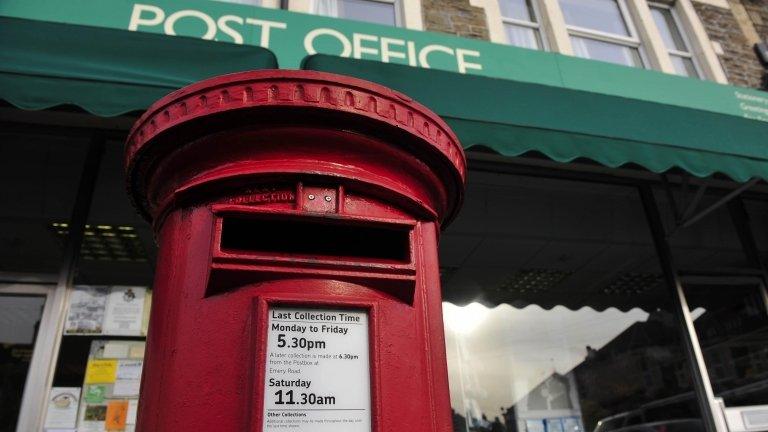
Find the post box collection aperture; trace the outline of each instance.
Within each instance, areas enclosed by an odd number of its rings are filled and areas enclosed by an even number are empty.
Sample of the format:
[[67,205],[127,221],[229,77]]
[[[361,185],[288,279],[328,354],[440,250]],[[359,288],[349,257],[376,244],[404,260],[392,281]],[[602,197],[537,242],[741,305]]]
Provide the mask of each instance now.
[[153,105],[138,121],[129,135],[126,151],[127,187],[135,206],[154,226],[159,249],[137,427],[139,431],[367,432],[452,430],[442,319],[437,243],[440,229],[455,217],[464,196],[466,161],[458,139],[439,117],[403,94],[354,78],[316,72],[276,70],[238,73],[205,80],[170,94]]

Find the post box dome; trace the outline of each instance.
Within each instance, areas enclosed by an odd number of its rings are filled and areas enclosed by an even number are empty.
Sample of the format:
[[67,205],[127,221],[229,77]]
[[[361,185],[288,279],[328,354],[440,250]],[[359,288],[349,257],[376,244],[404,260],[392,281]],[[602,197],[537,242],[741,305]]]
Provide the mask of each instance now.
[[[152,176],[170,155],[207,136],[246,129],[268,131],[272,129],[310,126],[317,128],[342,131],[383,141],[395,150],[417,161],[434,177],[433,184],[421,188],[439,199],[418,199],[431,207],[437,219],[445,224],[455,216],[463,197],[466,169],[464,153],[456,136],[439,116],[405,95],[374,83],[339,75],[311,71],[263,70],[224,75],[199,82],[169,94],[151,106],[136,123],[128,137],[126,151],[126,167],[128,192],[140,212],[149,219],[156,217],[166,201],[173,200],[172,191],[153,192]],[[209,149],[195,159],[206,159],[205,154],[222,154],[228,152],[228,139],[222,138],[208,144]],[[315,175],[334,175],[338,173],[324,171],[309,164],[304,167]],[[177,187],[191,188],[198,183],[188,178]],[[377,158],[376,152],[366,148],[359,149],[371,159]],[[284,139],[282,144],[287,151],[292,146],[290,139]],[[321,146],[333,147],[333,142],[317,142]],[[392,173],[408,168],[391,166]],[[398,183],[398,179],[389,179],[390,186]],[[343,163],[333,162],[341,170]],[[407,195],[411,189],[400,190]],[[282,171],[279,167],[273,167],[276,172]],[[228,176],[220,173],[220,180]],[[336,154],[336,160],[345,156]]]

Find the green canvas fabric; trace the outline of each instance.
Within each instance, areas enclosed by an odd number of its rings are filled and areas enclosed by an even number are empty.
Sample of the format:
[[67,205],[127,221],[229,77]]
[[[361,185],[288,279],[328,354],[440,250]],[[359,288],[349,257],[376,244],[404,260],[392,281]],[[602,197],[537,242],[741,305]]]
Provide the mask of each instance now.
[[482,145],[506,156],[518,156],[527,152],[537,151],[558,162],[568,162],[578,158],[588,158],[606,166],[617,167],[632,162],[658,174],[677,166],[700,178],[722,173],[741,183],[755,177],[768,179],[768,123],[732,115],[558,87],[416,68],[398,65],[320,55],[304,59],[303,68],[354,76],[378,83],[403,92],[441,115],[454,129],[465,148]]
[[159,98],[185,85],[213,76],[246,70],[277,68],[277,60],[269,50],[258,47],[229,44],[182,37],[173,37],[144,33],[0,17],[0,98],[20,108],[36,110],[66,104],[74,105],[100,116],[112,116],[146,108]]

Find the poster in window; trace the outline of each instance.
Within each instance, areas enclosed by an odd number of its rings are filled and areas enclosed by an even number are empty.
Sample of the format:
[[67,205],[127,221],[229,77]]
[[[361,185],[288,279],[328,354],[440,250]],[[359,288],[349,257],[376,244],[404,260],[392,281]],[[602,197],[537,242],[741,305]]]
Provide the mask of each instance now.
[[121,287],[112,287],[108,296],[104,320],[104,325],[103,334],[114,335],[137,336],[142,334],[142,327],[144,312],[144,302],[146,290],[144,287],[136,287],[125,286]]
[[109,293],[109,287],[103,286],[78,286],[73,291],[70,300],[69,310],[65,328],[65,334],[98,334],[102,333],[106,303]]

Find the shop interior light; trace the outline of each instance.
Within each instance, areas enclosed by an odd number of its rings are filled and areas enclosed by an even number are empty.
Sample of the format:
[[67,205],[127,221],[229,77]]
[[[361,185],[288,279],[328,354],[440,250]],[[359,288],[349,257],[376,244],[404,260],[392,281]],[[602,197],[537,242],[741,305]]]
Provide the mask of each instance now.
[[606,287],[602,290],[605,294],[624,295],[632,295],[641,294],[652,291],[662,283],[662,279],[661,275],[649,273],[644,273],[626,272],[620,274]]
[[500,285],[499,289],[506,292],[524,293],[528,294],[544,292],[558,285],[574,272],[567,271],[544,269],[520,269],[507,278],[505,282]]
[[[81,248],[81,256],[84,260],[107,261],[136,262],[147,262],[148,256],[145,248],[134,227],[127,225],[99,224],[85,226],[83,242]],[[67,223],[54,222],[50,224],[50,229],[62,240],[69,232]]]

